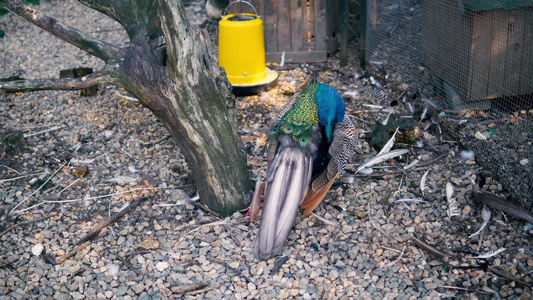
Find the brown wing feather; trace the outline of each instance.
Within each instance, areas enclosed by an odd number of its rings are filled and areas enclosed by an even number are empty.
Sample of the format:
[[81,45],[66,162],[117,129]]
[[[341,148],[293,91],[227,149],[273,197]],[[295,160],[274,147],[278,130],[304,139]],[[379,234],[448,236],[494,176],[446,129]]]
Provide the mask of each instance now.
[[300,205],[300,209],[305,209],[304,213],[304,217],[310,214],[323,200],[327,194],[333,184],[335,180],[334,176],[328,183],[318,190],[313,192],[312,189],[309,189],[308,193]]
[[353,124],[348,117],[345,117],[343,121],[335,125],[334,138],[328,152],[331,156],[331,159],[324,171],[314,179],[304,201],[303,201],[300,206],[303,210],[305,207],[304,215],[310,214],[324,199],[336,178],[338,174],[342,174],[349,157],[354,152],[356,143],[355,138],[355,129]]
[[250,211],[250,223],[253,223],[258,219],[260,211],[261,198],[264,196],[265,184],[264,182],[260,181],[258,181],[255,188],[251,203],[249,213]]

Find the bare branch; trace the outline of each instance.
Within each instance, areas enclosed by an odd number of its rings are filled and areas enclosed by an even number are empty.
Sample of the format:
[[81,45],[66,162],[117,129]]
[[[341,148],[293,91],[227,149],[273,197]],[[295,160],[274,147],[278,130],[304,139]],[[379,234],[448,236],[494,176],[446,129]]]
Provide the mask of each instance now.
[[107,62],[111,59],[115,59],[125,56],[124,52],[121,48],[97,39],[95,39],[77,29],[70,26],[55,19],[45,15],[18,0],[0,0],[0,7],[4,7],[20,17],[49,32],[61,39]]
[[39,90],[78,90],[92,87],[96,85],[107,84],[113,84],[113,77],[106,71],[101,71],[81,77],[58,79],[46,79],[24,80],[20,80],[4,82],[0,82],[0,89],[9,92],[38,91]]
[[105,1],[97,0],[77,0],[80,2],[110,17],[122,25],[122,26],[126,31],[132,43],[136,43],[137,40],[146,38],[155,39],[163,35],[161,28],[159,12],[153,2],[153,0],[109,0]]

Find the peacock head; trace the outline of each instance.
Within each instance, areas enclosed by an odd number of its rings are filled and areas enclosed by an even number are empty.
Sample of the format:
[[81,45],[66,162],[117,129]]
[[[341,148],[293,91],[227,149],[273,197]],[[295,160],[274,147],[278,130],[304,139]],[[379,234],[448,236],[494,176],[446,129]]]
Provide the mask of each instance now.
[[325,128],[325,132],[328,142],[331,143],[333,139],[333,133],[335,125],[336,124],[343,121],[345,114],[345,102],[341,95],[332,87],[328,85],[320,83],[312,83],[317,85],[315,95],[318,110],[319,124]]

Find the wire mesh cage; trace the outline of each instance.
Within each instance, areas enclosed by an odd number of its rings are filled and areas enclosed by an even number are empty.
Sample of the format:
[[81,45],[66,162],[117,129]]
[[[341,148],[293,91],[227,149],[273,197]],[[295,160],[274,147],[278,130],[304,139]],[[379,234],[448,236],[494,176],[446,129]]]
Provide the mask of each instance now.
[[512,198],[532,210],[533,194],[533,0],[465,0],[461,1],[451,0],[369,0],[367,4],[366,49],[365,59],[367,70],[378,76],[382,76],[402,89],[420,95],[440,117],[439,121],[462,146],[475,152],[478,164],[498,178]]

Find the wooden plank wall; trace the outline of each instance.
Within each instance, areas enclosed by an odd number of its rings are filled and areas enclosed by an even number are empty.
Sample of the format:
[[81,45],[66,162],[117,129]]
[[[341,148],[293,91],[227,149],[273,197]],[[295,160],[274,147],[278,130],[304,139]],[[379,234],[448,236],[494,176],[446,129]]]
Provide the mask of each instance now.
[[462,11],[457,9],[456,0],[446,0],[441,2],[437,1],[424,1],[423,5],[424,13],[424,25],[422,26],[421,53],[423,63],[427,66],[437,75],[454,89],[463,99],[467,98],[467,88],[469,69],[469,60],[470,60],[468,47],[470,46],[472,37],[469,18]]
[[523,95],[533,93],[533,7],[528,9],[523,9],[520,14],[518,18],[522,22],[524,23],[524,33],[521,46],[519,46],[520,50],[520,59],[523,63],[520,64],[520,77],[518,89],[518,94]]
[[469,51],[470,57],[468,64],[469,68],[469,80],[466,101],[472,101],[486,98],[487,92],[487,83],[489,78],[490,66],[490,54],[492,34],[492,23],[487,16],[487,12],[470,12],[472,31],[472,43],[470,49],[459,49],[463,51]]
[[496,10],[477,13],[473,13],[472,24],[474,30],[471,48],[470,77],[469,95],[471,100],[488,99],[529,94],[533,93],[533,55],[533,31],[531,31],[533,22],[533,8],[525,9]]
[[455,0],[446,0],[442,1],[427,1],[423,2],[425,23],[422,29],[422,41],[421,56],[425,65],[458,93],[466,104],[483,100],[503,97],[524,95],[533,93],[533,8],[527,8],[507,10],[495,10],[478,12],[464,11],[457,5]]
[[[263,22],[265,39],[266,62],[280,62],[283,52],[285,52],[285,63],[322,62],[327,60],[326,44],[328,39],[326,19],[327,18],[326,11],[327,0],[249,0],[256,9]],[[232,13],[252,12],[251,8],[244,4],[233,4],[227,12]]]

